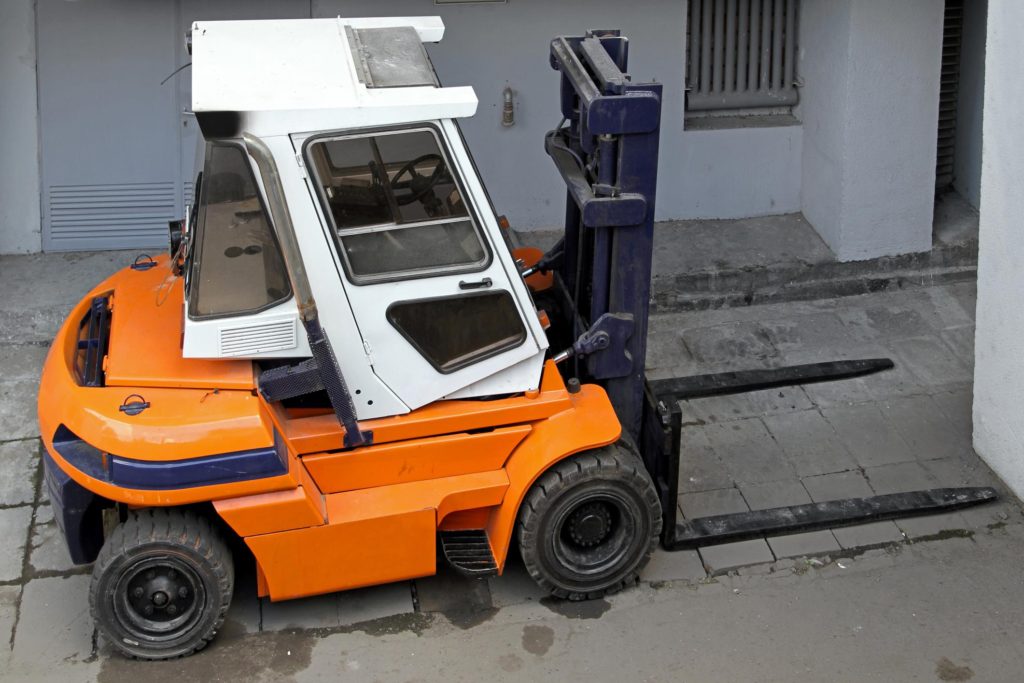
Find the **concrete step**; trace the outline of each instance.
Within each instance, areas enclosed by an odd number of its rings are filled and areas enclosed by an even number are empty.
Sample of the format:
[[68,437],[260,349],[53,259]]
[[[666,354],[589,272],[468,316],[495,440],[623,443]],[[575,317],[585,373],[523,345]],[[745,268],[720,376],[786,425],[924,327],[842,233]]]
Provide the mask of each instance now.
[[[951,192],[937,199],[932,251],[848,262],[840,262],[800,213],[732,220],[698,220],[658,222],[655,227],[655,247],[652,289],[653,310],[657,312],[699,310],[777,302],[829,298],[968,280],[976,277],[978,213],[958,195]],[[517,241],[546,248],[558,240],[558,231],[518,233]]]

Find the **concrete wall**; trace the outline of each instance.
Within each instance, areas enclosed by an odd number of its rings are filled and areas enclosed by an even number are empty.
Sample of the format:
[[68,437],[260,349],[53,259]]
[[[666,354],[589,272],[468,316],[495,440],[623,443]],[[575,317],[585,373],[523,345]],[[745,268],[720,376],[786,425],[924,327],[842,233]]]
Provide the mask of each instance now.
[[798,114],[804,123],[802,166],[802,202],[805,216],[841,260],[848,261],[931,249],[931,239],[943,9],[943,0],[805,0],[802,6],[799,72],[804,81]]
[[957,130],[954,157],[954,187],[975,209],[980,206],[982,155],[982,128],[985,76],[986,25],[988,0],[967,0],[964,4],[963,33],[957,113]]
[[[656,79],[664,84],[661,149],[659,170],[658,219],[677,218],[688,211],[680,188],[688,177],[682,159],[682,140],[686,3],[675,0],[647,0],[642,9],[628,9],[616,0],[513,0],[506,4],[470,4],[434,5],[418,0],[392,0],[384,4],[374,0],[313,0],[314,16],[388,16],[438,14],[443,17],[447,31],[442,42],[427,48],[443,83],[473,85],[481,104],[475,117],[462,122],[463,129],[498,211],[507,214],[514,227],[523,229],[559,226],[564,218],[564,185],[543,148],[543,134],[558,124],[558,74],[550,68],[548,60],[550,39],[559,34],[577,35],[589,28],[620,28],[631,40],[630,71],[636,81]],[[516,93],[516,124],[508,129],[501,125],[502,91],[507,82]]]
[[31,0],[4,0],[0,5],[0,254],[40,251],[40,189],[37,112],[35,25],[35,3]]
[[1024,110],[1024,82],[1019,75],[1024,59],[1024,43],[1020,39],[1020,27],[1024,25],[1024,4],[1016,0],[990,0],[989,6],[980,219],[980,243],[975,351],[974,412],[974,448],[1018,496],[1024,497],[1024,420],[1021,415],[1024,404],[1024,308],[1019,304],[1024,287],[1024,242],[1021,238],[1021,218],[1024,214],[1024,195],[1020,188],[1020,180],[1024,175],[1024,137],[1021,133],[1020,112]]

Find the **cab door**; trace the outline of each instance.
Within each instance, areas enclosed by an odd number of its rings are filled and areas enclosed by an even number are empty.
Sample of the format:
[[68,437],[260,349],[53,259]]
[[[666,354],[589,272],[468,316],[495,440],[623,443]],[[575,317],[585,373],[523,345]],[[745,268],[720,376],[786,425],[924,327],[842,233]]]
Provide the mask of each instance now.
[[410,127],[353,134],[317,135],[295,143],[301,147],[311,193],[334,240],[344,289],[375,374],[412,409],[462,390],[501,372],[503,389],[510,393],[537,387],[545,342],[529,297],[505,245],[499,240],[493,211],[473,200],[477,180],[462,155],[461,140],[450,141],[441,125],[421,124]]

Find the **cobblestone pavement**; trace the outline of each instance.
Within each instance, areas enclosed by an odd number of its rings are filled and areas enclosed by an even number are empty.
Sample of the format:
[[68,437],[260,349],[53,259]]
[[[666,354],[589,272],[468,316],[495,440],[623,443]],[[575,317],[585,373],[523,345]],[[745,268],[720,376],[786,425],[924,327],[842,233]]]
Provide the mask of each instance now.
[[[87,612],[88,567],[72,567],[43,490],[35,405],[37,378],[50,340],[64,312],[87,286],[124,260],[123,254],[79,256],[0,258],[0,284],[7,295],[0,310],[0,670],[34,680],[113,680],[145,670],[157,678],[183,667],[195,677],[228,680],[310,676],[327,660],[354,671],[350,651],[377,665],[369,679],[388,671],[405,680],[428,674],[396,663],[411,636],[437,635],[440,650],[487,642],[503,622],[552,624],[522,631],[522,651],[488,663],[508,673],[559,672],[558,661],[536,661],[568,635],[564,624],[594,624],[595,639],[608,628],[586,620],[608,610],[642,616],[648,609],[672,631],[661,604],[686,604],[689,594],[721,595],[722,587],[755,592],[784,584],[789,607],[802,598],[830,603],[820,586],[854,567],[862,567],[876,591],[887,581],[909,581],[898,568],[939,562],[952,575],[978,571],[975,549],[982,546],[994,556],[993,576],[1016,576],[1014,587],[1020,592],[1019,547],[1024,544],[1024,520],[1017,500],[1005,493],[997,503],[955,513],[726,544],[693,551],[655,554],[638,587],[606,601],[572,604],[546,600],[513,556],[504,577],[471,581],[447,571],[426,579],[275,604],[256,598],[250,561],[242,560],[236,596],[224,629],[211,651],[172,668],[148,668],[119,659],[95,634]],[[798,302],[652,317],[648,370],[656,377],[844,358],[888,356],[897,362],[894,371],[859,379],[685,403],[679,509],[687,517],[938,486],[1001,485],[970,447],[974,288],[970,282],[815,302]],[[928,650],[927,664],[962,676],[964,666],[950,653],[947,666]],[[824,669],[806,662],[787,674],[815,681]],[[1022,658],[1015,641],[1009,653],[996,658],[1000,667],[1019,666]],[[996,628],[977,613],[962,615],[981,634]],[[766,626],[760,637],[772,640],[777,629],[799,631],[798,625],[781,622]],[[731,606],[722,613],[763,623],[765,614],[747,615]],[[393,660],[369,653],[367,638],[376,639]],[[61,276],[41,283],[38,273],[55,269]],[[462,660],[458,667],[467,680],[475,671]],[[326,660],[309,655],[332,643]],[[872,599],[870,585],[850,600]],[[929,578],[943,584],[945,573]]]

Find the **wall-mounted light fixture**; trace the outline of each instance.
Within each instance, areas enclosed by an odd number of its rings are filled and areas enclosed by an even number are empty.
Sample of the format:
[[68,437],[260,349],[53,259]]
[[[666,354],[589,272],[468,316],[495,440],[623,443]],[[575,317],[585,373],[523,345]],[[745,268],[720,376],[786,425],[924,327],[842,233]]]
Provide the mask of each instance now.
[[510,127],[514,125],[515,121],[514,116],[514,92],[510,85],[506,84],[503,93],[502,125],[506,127]]

